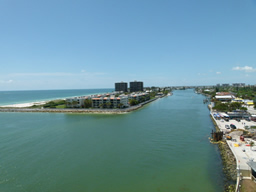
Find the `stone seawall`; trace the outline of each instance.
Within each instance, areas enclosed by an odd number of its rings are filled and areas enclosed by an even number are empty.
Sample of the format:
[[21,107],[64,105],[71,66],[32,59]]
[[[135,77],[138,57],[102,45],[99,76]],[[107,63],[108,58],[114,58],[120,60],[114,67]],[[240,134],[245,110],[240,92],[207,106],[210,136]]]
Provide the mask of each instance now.
[[155,98],[139,104],[138,105],[127,108],[121,109],[92,109],[74,108],[68,108],[70,109],[65,108],[61,109],[53,108],[0,108],[0,112],[38,112],[57,113],[88,113],[107,114],[121,114],[130,112],[136,110],[149,103],[158,99],[159,98]]
[[[237,173],[236,169],[237,165],[236,163],[236,159],[234,155],[225,140],[222,142],[218,142],[218,146],[222,160],[223,167],[223,171],[226,177],[225,180],[225,187],[224,191],[227,192],[235,192],[235,189],[236,185],[235,185],[237,178]],[[211,112],[210,116],[215,127],[216,131],[220,131],[220,129],[217,124]],[[209,111],[211,109],[208,105]]]

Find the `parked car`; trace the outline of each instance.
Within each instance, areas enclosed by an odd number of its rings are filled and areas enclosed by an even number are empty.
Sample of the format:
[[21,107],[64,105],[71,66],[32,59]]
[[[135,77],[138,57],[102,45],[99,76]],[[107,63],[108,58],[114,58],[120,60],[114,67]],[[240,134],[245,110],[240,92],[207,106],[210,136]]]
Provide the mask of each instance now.
[[230,128],[232,129],[236,129],[236,126],[234,124],[230,124]]
[[249,126],[247,125],[244,126],[245,129],[249,129]]
[[226,124],[225,127],[226,129],[230,129],[230,126]]
[[250,119],[249,118],[245,118],[246,121],[250,121]]

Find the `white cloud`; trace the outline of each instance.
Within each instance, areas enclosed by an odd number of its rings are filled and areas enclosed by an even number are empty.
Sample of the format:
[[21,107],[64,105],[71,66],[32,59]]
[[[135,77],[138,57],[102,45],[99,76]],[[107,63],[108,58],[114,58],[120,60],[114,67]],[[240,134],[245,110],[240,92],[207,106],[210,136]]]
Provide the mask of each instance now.
[[216,72],[217,75],[221,74],[221,72]]
[[58,72],[54,73],[15,73],[9,74],[12,76],[70,76],[74,75],[71,73],[67,73]]
[[233,67],[232,70],[240,71],[251,72],[255,72],[256,70],[255,68],[248,66],[241,67],[237,66],[238,67]]
[[59,77],[76,76],[85,76],[83,75],[93,76],[104,75],[107,73],[95,72],[87,72],[84,70],[80,71],[83,73],[67,73],[63,72],[47,73],[15,73],[9,74],[9,76],[16,77],[32,76],[43,77]]
[[12,83],[14,81],[12,80],[0,80],[0,83],[4,84],[8,83]]

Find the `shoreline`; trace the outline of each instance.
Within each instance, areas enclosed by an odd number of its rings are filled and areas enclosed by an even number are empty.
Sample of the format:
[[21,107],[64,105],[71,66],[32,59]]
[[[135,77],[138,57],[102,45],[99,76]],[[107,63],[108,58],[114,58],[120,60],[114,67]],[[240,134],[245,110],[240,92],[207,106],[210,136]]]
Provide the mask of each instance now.
[[[37,102],[24,103],[14,104],[0,106],[0,108],[21,108],[30,107],[34,105],[43,105],[47,103],[49,101],[39,101]],[[52,100],[48,100],[50,101]]]
[[[65,100],[66,98],[73,97],[88,96],[92,94],[88,94],[86,95],[77,95],[73,96],[61,97],[48,98],[44,100],[42,99],[43,100],[31,101],[31,102],[29,101],[22,103],[8,104],[0,105],[0,108],[6,108],[4,107],[11,108],[23,108],[30,107],[34,105],[42,105],[47,103],[48,102],[58,100]],[[93,93],[93,95],[102,94],[105,92],[98,92],[100,93],[96,92],[98,93]],[[40,89],[39,91],[41,91]]]
[[36,104],[41,105],[42,102],[28,103],[20,104],[10,105],[15,107],[0,106],[0,112],[29,112],[56,113],[76,113],[95,114],[124,114],[129,112],[134,111],[142,107],[147,104],[152,102],[163,97],[158,97],[153,99],[152,99],[131,107],[122,109],[96,109],[76,108],[62,108],[64,109],[58,108],[60,109],[54,108],[25,108],[32,106]]
[[[230,192],[235,191],[236,187],[237,179],[237,163],[236,158],[225,139],[225,142],[216,142],[218,145],[219,150],[222,161],[223,168],[223,172],[226,178],[224,178],[225,180],[224,191]],[[221,130],[220,129],[218,126],[216,121],[212,115],[212,112],[210,107],[208,105],[208,107],[210,111],[210,117],[214,125],[215,129],[217,132]]]

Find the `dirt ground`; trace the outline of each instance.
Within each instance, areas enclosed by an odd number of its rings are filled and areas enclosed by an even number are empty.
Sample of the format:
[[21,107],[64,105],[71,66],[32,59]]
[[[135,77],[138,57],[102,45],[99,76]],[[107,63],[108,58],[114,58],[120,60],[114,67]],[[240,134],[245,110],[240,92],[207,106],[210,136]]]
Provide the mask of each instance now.
[[243,180],[241,184],[241,192],[256,192],[256,183],[251,180],[246,180],[248,179],[244,180]]

